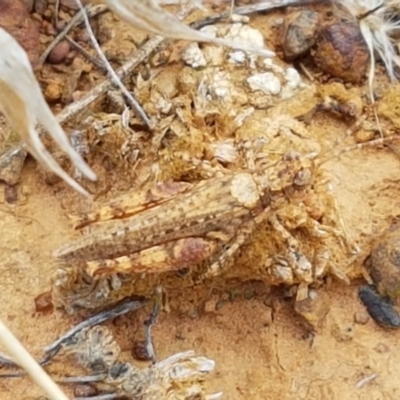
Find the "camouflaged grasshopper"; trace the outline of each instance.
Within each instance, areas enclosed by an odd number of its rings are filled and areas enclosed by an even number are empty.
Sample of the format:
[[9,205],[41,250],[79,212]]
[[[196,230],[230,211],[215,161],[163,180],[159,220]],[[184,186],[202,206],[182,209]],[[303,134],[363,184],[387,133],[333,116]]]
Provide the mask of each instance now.
[[277,213],[289,211],[290,230],[301,227],[317,239],[333,233],[337,237],[344,235],[333,227],[323,225],[318,221],[322,214],[318,211],[309,213],[304,203],[317,196],[313,192],[313,160],[290,151],[276,161],[266,166],[233,172],[229,171],[219,176],[195,183],[179,182],[161,183],[147,190],[128,193],[101,206],[89,213],[74,217],[75,228],[93,226],[91,232],[59,249],[55,254],[62,263],[53,282],[53,298],[56,303],[72,310],[76,305],[86,308],[95,308],[100,298],[106,299],[111,291],[117,290],[121,285],[118,275],[158,274],[179,270],[200,264],[207,266],[195,279],[200,282],[220,274],[229,266],[228,262],[241,246],[248,241],[256,226],[267,220],[285,244],[284,256],[272,254],[273,262],[266,267],[269,283],[303,284],[303,297],[307,292],[307,286],[326,273],[329,263],[329,251],[313,255],[317,265],[313,265],[301,251],[299,242],[277,218]]
[[59,249],[55,254],[58,259],[69,265],[80,265],[91,277],[108,276],[117,273],[158,273],[176,270],[198,264],[207,259],[212,260],[202,278],[208,278],[219,274],[223,271],[227,261],[245,242],[257,224],[269,218],[282,200],[289,196],[303,192],[309,189],[312,182],[312,162],[308,159],[301,159],[297,153],[287,153],[282,159],[263,169],[262,173],[249,170],[229,173],[197,183],[177,182],[159,184],[145,191],[129,193],[102,206],[92,212],[74,218],[76,229],[98,222],[96,228],[89,234]]
[[126,194],[100,207],[97,211],[79,216],[74,218],[75,228],[80,228],[97,222],[101,222],[92,233],[61,248],[55,253],[56,257],[67,263],[77,263],[84,267],[91,276],[100,275],[107,275],[120,272],[161,272],[184,268],[201,262],[221,250],[218,258],[205,273],[203,277],[209,277],[219,274],[226,260],[234,254],[252,232],[255,225],[268,218],[274,206],[275,200],[290,189],[299,190],[310,184],[311,171],[300,158],[289,156],[281,160],[283,168],[267,168],[264,174],[243,171],[229,174],[196,183],[179,182],[163,183],[142,192]]

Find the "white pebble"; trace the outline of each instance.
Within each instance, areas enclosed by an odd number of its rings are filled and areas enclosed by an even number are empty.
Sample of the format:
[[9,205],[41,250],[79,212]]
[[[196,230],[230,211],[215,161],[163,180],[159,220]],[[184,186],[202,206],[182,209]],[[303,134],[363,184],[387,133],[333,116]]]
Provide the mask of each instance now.
[[206,60],[204,56],[197,43],[192,43],[186,47],[182,54],[182,59],[185,63],[193,68],[205,67],[207,64]]
[[281,83],[277,77],[271,72],[265,72],[267,73],[258,74],[248,77],[247,81],[249,85],[252,90],[259,90],[267,94],[278,95],[281,90]]
[[301,83],[301,78],[298,72],[295,68],[294,68],[291,67],[286,70],[285,79],[287,82],[287,86],[291,89],[297,89]]

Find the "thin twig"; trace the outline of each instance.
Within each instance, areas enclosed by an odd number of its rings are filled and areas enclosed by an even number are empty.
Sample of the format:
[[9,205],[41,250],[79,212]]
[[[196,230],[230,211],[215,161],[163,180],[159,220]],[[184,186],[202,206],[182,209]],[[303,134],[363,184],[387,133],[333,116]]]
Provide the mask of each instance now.
[[[271,11],[277,9],[289,7],[309,5],[313,4],[328,3],[330,0],[267,0],[267,1],[257,4],[246,6],[238,7],[233,9],[233,14],[240,15],[246,15],[266,11]],[[194,22],[189,25],[192,29],[198,30],[205,26],[214,24],[224,20],[230,20],[232,10],[231,10],[216,14]]]
[[[149,318],[149,319],[144,322],[145,328],[145,337],[146,349],[149,356],[153,364],[153,365],[157,363],[157,359],[154,347],[152,336],[152,327],[155,323],[159,313],[160,309],[160,303],[157,298],[154,303],[152,312]],[[162,297],[162,292],[161,295]]]
[[[104,394],[102,395],[91,396],[89,399],[90,400],[112,400],[118,398],[116,397],[120,397],[116,394]],[[73,400],[88,400],[88,398],[86,397],[74,397]]]
[[[44,351],[45,355],[38,363],[39,365],[43,366],[49,363],[53,359],[60,349],[63,343],[83,329],[92,327],[100,324],[108,320],[135,310],[140,308],[146,304],[148,300],[144,298],[137,298],[133,299],[127,298],[118,303],[110,309],[100,312],[92,316],[75,326],[51,344],[45,347]],[[0,361],[0,365],[13,368],[19,368],[19,365],[14,362],[5,355],[1,354]],[[26,374],[22,371],[20,372],[0,374],[0,378],[22,377]]]
[[1,353],[0,356],[0,365],[3,366],[10,368],[19,368],[19,365],[17,364],[6,355],[3,353]]
[[74,383],[89,383],[103,381],[107,376],[108,375],[103,373],[103,374],[92,375],[88,376],[73,376],[63,377],[55,380],[59,383],[71,384]]
[[21,367],[29,374],[33,381],[37,384],[49,395],[52,400],[68,400],[68,398],[47,374],[7,327],[0,319],[0,339],[6,347],[8,351]]
[[[105,80],[85,95],[78,101],[67,106],[56,117],[57,121],[62,124],[74,117],[108,91],[112,86],[112,82]],[[137,50],[136,55],[128,61],[116,71],[118,76],[122,79],[145,60],[165,39],[163,36],[155,36],[148,40],[141,48]],[[0,156],[0,166],[6,159],[7,161],[12,153],[14,155],[26,152],[24,143],[19,143]],[[187,17],[189,13],[188,10],[184,10],[177,14],[178,19],[183,19]]]
[[[64,39],[64,38],[73,27],[83,22],[84,16],[84,12],[81,10],[73,16],[69,22],[65,27],[50,44],[46,49],[40,58],[39,62],[41,66],[45,61],[50,53],[56,45]],[[88,6],[86,9],[87,14],[89,17],[93,17],[108,10],[108,7],[105,5],[95,5],[93,6]]]
[[110,64],[104,54],[95,36],[90,24],[89,19],[82,4],[81,0],[74,0],[79,7],[82,12],[86,28],[93,46],[103,63],[108,72],[113,83],[118,86],[121,91],[128,101],[138,117],[142,119],[147,126],[151,129],[151,122],[149,118],[141,106],[137,101],[131,94],[124,85],[121,81],[119,77]]
[[357,382],[356,387],[358,389],[360,389],[365,385],[370,382],[374,380],[378,377],[378,374],[376,373],[370,375],[365,377],[359,381]]
[[65,38],[71,45],[73,47],[92,63],[102,70],[106,69],[106,68],[102,62],[96,58],[90,55],[84,48],[71,38],[67,35]]
[[55,4],[54,13],[54,26],[57,27],[59,22],[58,18],[58,14],[60,9],[60,0],[56,0]]

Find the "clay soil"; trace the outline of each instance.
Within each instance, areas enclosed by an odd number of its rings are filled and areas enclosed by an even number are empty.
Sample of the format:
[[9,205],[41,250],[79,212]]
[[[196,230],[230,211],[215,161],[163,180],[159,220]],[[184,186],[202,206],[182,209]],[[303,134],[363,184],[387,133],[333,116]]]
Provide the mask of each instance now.
[[[400,399],[398,378],[400,374],[399,331],[381,329],[368,317],[357,296],[357,288],[363,282],[359,278],[352,280],[349,287],[332,279],[322,289],[329,296],[330,310],[321,328],[314,335],[304,326],[282,289],[268,290],[257,283],[245,283],[237,287],[238,295],[223,302],[212,311],[189,314],[178,312],[173,303],[184,300],[185,293],[178,299],[171,299],[171,312],[161,314],[153,330],[158,359],[163,359],[177,352],[193,349],[197,354],[206,356],[216,361],[216,372],[206,381],[210,391],[222,391],[225,399],[308,399]],[[68,188],[56,191],[44,182],[35,162],[29,158],[25,165],[18,189],[20,198],[15,205],[10,205],[3,199],[0,204],[1,272],[0,287],[1,317],[33,355],[39,358],[43,348],[79,320],[60,311],[44,315],[36,313],[33,298],[50,289],[50,278],[56,267],[52,252],[74,235],[66,216],[72,203],[78,209],[82,200]],[[400,208],[399,185],[400,158],[392,149],[381,147],[355,150],[333,159],[325,165],[350,239],[360,246],[362,255],[367,253],[374,238],[397,217]],[[142,312],[127,315],[109,323],[128,359],[134,342],[143,332],[140,320],[146,314]],[[28,378],[0,379],[0,399],[22,399],[43,394]],[[331,135],[343,135],[344,124],[334,118],[318,115],[314,123]],[[64,360],[61,355],[49,369],[55,377],[79,372],[75,364]],[[355,272],[364,260],[361,255],[354,265]],[[68,394],[72,394],[70,386],[63,386]]]

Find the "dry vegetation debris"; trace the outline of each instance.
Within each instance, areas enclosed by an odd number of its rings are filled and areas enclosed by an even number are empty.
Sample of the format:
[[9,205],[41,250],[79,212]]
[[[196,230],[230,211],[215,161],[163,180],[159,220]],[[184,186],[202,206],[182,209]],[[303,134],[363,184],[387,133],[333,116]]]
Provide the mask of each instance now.
[[[146,34],[130,27],[113,14],[103,10],[91,19],[95,35],[103,51],[149,119],[151,128],[126,104],[123,95],[104,82],[104,65],[90,46],[86,28],[78,22],[51,51],[37,74],[46,100],[55,110],[65,109],[57,117],[64,125],[75,151],[92,166],[98,178],[96,184],[81,179],[86,170],[75,169],[46,137],[42,139],[57,163],[94,196],[95,201],[78,199],[49,172],[42,172],[41,179],[47,184],[42,190],[63,198],[64,214],[75,214],[75,222],[85,228],[74,236],[68,228],[67,248],[89,248],[84,258],[75,263],[67,259],[53,260],[45,281],[52,284],[52,300],[57,308],[86,315],[131,295],[153,296],[154,288],[161,286],[169,296],[165,307],[186,317],[206,311],[216,312],[228,300],[216,298],[215,292],[232,300],[237,287],[252,287],[252,296],[284,285],[297,313],[304,319],[308,330],[321,332],[329,314],[329,298],[324,291],[332,280],[347,283],[363,275],[359,264],[368,251],[369,243],[351,223],[363,215],[351,216],[349,202],[337,192],[338,183],[352,178],[335,174],[342,166],[331,163],[354,145],[395,136],[399,122],[398,107],[399,85],[391,86],[380,67],[376,67],[366,35],[372,35],[390,54],[382,57],[391,79],[398,59],[393,42],[384,46],[381,33],[390,34],[399,24],[394,19],[388,29],[386,7],[396,4],[371,2],[378,12],[361,18],[361,26],[339,18],[330,5],[319,5],[313,8],[253,15],[206,25],[191,38],[206,43],[165,42],[158,37],[143,51]],[[189,268],[167,268],[161,273],[142,266],[165,255],[161,242],[149,254],[145,240],[141,249],[139,235],[150,214],[146,209],[146,194],[151,194],[155,203],[162,200],[178,206],[183,204],[171,194],[171,187],[164,186],[165,192],[151,192],[158,183],[181,182],[190,195],[203,180],[206,185],[223,176],[241,177],[244,170],[269,183],[270,215],[244,235],[244,239],[217,276],[199,280],[218,260],[208,242],[202,251],[207,257]],[[41,12],[39,3],[33,17],[40,25],[33,35],[31,61],[37,60],[40,48],[47,47],[74,17],[76,8],[62,1],[55,25],[55,5],[51,2]],[[123,212],[133,204],[141,209],[135,217],[139,228],[133,229],[139,244],[134,258],[122,252],[117,263],[101,259],[107,250],[96,251],[110,232],[116,237],[121,235],[119,227],[124,225]],[[107,381],[123,394],[128,394],[116,381],[135,383],[139,374],[143,382],[158,369],[157,364],[139,372],[132,363],[115,359],[109,366]],[[170,398],[188,398],[189,393],[203,393],[203,375],[214,368],[213,361],[183,353],[181,361],[195,362],[194,371],[202,372],[174,388]],[[13,152],[0,165],[2,178],[10,185],[16,185],[26,152]],[[379,181],[367,189],[385,192],[380,228],[395,217],[391,201],[396,192],[394,185],[386,181],[381,188]],[[125,18],[154,33],[165,33],[164,26],[171,17],[163,15],[154,26],[143,26],[124,9]],[[163,369],[156,392],[169,391],[180,378]],[[158,13],[162,11],[154,1],[131,5],[136,17],[150,10]],[[339,342],[352,340],[352,334],[334,321],[331,335]],[[190,248],[188,242],[167,248],[177,259]],[[243,48],[263,48],[276,50],[277,56],[242,52]],[[368,59],[373,67],[370,72],[380,93],[373,95],[371,81],[365,86]],[[384,30],[367,33],[375,16],[383,21]],[[226,231],[213,235],[220,249],[226,250]],[[98,327],[91,331],[81,331],[83,343],[90,344],[85,336],[103,330],[110,336],[109,328]],[[228,196],[218,197],[217,186],[204,186],[223,205]],[[189,208],[180,213],[179,227],[184,230],[186,215],[198,210]],[[170,222],[167,212],[157,217],[160,230]],[[169,36],[189,38],[186,28]],[[238,43],[239,50],[215,45],[223,43]],[[111,7],[120,12],[128,3],[121,1]],[[13,134],[4,143],[7,148],[16,140]],[[229,216],[221,224],[237,226]],[[361,379],[360,388],[369,382],[370,375]],[[360,10],[351,8],[350,13],[359,15]],[[190,17],[197,20],[204,10]],[[142,270],[133,266],[140,259]],[[203,209],[212,210],[205,200]],[[107,343],[118,346],[112,337]],[[32,21],[25,9],[23,17]],[[165,361],[160,368],[172,366]],[[239,185],[234,191],[244,193]],[[196,239],[196,247],[204,243]],[[202,40],[207,36],[217,40]],[[370,102],[376,97],[376,107]],[[244,232],[237,228],[238,237]]]

